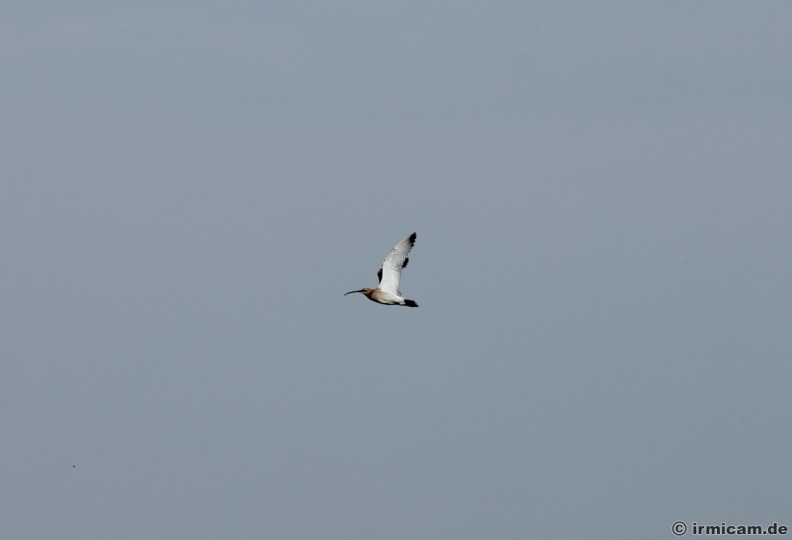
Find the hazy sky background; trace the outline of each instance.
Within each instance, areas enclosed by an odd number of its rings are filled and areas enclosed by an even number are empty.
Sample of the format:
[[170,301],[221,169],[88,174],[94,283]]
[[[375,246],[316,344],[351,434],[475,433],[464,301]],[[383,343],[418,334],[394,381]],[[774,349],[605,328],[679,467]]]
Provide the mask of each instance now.
[[[8,539],[383,539],[672,538],[672,523],[792,524],[792,249],[792,3],[716,1],[694,2],[4,2],[0,8],[0,356],[0,528]],[[384,307],[344,292],[376,284],[376,272],[387,251],[414,230],[419,235],[400,289],[421,308]]]

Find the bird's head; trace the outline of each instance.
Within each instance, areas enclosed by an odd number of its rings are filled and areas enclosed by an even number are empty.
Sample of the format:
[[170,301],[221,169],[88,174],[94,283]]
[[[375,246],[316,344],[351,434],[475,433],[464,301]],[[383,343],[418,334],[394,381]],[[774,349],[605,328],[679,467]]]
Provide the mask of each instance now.
[[362,289],[348,292],[343,296],[354,293],[361,293],[367,296],[369,296],[373,291],[373,289],[368,288],[364,288]]

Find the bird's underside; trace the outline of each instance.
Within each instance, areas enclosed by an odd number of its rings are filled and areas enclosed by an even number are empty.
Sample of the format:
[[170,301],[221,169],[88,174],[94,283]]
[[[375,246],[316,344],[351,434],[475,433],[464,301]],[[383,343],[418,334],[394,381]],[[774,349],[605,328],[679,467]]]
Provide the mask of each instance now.
[[388,305],[401,305],[411,307],[418,307],[418,304],[414,301],[398,296],[390,294],[379,289],[374,289],[368,294],[365,295],[371,300],[378,303]]

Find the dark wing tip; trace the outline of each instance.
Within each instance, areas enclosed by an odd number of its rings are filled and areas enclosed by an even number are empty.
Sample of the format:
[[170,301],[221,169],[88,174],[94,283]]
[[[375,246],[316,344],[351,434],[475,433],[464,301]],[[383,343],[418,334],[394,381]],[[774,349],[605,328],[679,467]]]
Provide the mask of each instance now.
[[405,258],[405,259],[402,265],[402,269],[406,267],[409,261],[409,258]]
[[415,232],[411,234],[409,238],[410,242],[414,244],[415,241],[417,237],[417,233]]
[[382,268],[380,268],[377,273],[378,278],[378,282],[380,282],[381,284],[382,276]]

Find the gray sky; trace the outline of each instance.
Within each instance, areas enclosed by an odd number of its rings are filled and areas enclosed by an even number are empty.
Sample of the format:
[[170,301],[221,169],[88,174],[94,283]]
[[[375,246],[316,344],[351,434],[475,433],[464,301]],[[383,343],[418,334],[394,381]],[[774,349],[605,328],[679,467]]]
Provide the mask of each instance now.
[[[670,538],[673,521],[791,526],[792,191],[792,4],[718,1],[702,2],[338,2],[115,2],[5,2],[0,9],[0,239],[0,355],[0,520],[5,537],[19,539],[293,539]],[[343,292],[376,284],[376,270],[389,249],[414,230],[419,234],[400,288],[420,309],[383,307]]]

